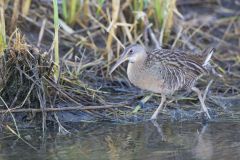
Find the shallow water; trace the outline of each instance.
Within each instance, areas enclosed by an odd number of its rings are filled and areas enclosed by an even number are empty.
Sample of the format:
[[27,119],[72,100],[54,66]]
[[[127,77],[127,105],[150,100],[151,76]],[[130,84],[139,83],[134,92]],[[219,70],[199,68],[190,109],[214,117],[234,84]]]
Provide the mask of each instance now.
[[40,130],[29,129],[25,131],[21,130],[22,136],[28,139],[29,143],[34,146],[37,151],[33,149],[21,140],[12,135],[12,134],[2,133],[0,143],[0,159],[58,159],[65,160],[69,159],[94,160],[94,159],[99,160],[111,159],[116,160],[120,159],[133,160],[131,159],[142,160],[148,159],[155,160],[166,160],[170,159],[185,160],[190,160],[194,159],[201,160],[227,160],[240,160],[240,122],[213,122],[203,125],[198,122],[162,122],[162,124],[155,124],[155,127],[151,121],[139,124],[127,124],[123,125],[106,123],[100,123],[96,124],[88,123],[82,123],[78,125],[78,131],[74,130],[70,136],[60,136],[53,132],[48,132],[47,137],[43,139]]

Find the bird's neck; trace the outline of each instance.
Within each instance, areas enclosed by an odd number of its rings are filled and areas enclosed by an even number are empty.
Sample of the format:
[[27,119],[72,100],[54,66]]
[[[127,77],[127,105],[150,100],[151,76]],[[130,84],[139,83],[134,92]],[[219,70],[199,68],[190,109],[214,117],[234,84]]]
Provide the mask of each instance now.
[[144,68],[145,61],[147,57],[147,55],[143,55],[141,56],[134,58],[136,59],[129,60],[127,71],[128,77],[130,81],[134,84],[138,86],[138,83],[140,83],[140,79],[141,79],[143,72],[144,74],[145,66]]

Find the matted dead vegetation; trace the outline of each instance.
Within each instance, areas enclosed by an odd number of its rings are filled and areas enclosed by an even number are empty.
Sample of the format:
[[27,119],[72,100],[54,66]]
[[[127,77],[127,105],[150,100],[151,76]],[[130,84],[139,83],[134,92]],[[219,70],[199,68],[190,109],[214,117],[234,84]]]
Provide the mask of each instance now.
[[[53,57],[53,44],[54,30],[52,1],[41,1],[32,1],[28,13],[20,10],[21,3],[13,2],[6,3],[5,12],[5,18],[9,29],[7,39],[9,43],[2,56],[3,66],[1,70],[2,78],[1,100],[3,104],[0,111],[3,118],[8,119],[9,115],[19,120],[29,122],[42,119],[43,128],[46,128],[46,120],[52,120],[59,122],[100,121],[104,120],[117,122],[142,121],[148,119],[159,102],[159,95],[152,95],[143,99],[148,93],[141,91],[129,83],[124,67],[120,67],[112,77],[108,75],[111,66],[119,56],[124,46],[133,43],[140,43],[149,49],[159,47],[174,48],[199,52],[213,46],[216,50],[212,63],[217,73],[223,76],[208,76],[201,78],[198,85],[207,95],[206,103],[210,108],[211,115],[218,118],[225,117],[239,119],[239,108],[232,115],[230,106],[239,106],[240,50],[240,21],[239,17],[240,13],[234,2],[217,1],[207,0],[202,3],[202,1],[172,1],[164,8],[155,8],[155,1],[142,1],[138,3],[134,1],[84,1],[76,6],[75,13],[67,16],[66,11],[59,9],[59,42],[61,59],[60,64],[60,76],[56,83],[53,76],[55,63]],[[166,111],[160,116],[163,120],[167,117],[186,119],[198,119],[197,111],[199,110],[196,94],[184,91],[177,94],[168,100]],[[142,100],[146,107],[140,108],[138,104]],[[211,78],[214,82],[206,88]],[[12,33],[17,26],[20,31]]]

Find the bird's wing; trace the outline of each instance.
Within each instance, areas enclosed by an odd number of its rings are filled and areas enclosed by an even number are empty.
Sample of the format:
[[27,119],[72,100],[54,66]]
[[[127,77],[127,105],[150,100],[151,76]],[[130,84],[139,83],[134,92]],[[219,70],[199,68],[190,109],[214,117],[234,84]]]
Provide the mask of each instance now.
[[151,70],[157,71],[158,73],[164,81],[171,89],[173,89],[181,87],[185,85],[190,86],[195,80],[198,77],[207,70],[202,66],[200,61],[200,57],[199,56],[199,60],[197,56],[187,54],[183,52],[177,51],[168,50],[164,50],[160,49],[162,50],[155,50],[148,54],[148,66],[152,68]]
[[153,61],[151,62],[155,63],[159,63],[159,65],[163,65],[167,67],[174,68],[181,68],[181,70],[185,70],[187,72],[191,71],[194,74],[198,75],[206,72],[206,70],[203,66],[203,63],[205,59],[202,56],[198,55],[190,54],[186,52],[170,50],[166,50],[162,49],[160,50],[154,50],[151,54]]

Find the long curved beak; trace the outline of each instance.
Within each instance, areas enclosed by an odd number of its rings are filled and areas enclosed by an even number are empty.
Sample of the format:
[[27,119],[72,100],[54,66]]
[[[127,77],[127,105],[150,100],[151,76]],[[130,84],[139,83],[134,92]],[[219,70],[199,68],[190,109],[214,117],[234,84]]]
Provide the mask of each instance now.
[[121,64],[127,60],[127,54],[124,53],[126,52],[124,52],[119,59],[112,68],[109,73],[109,74],[113,74],[111,73]]

